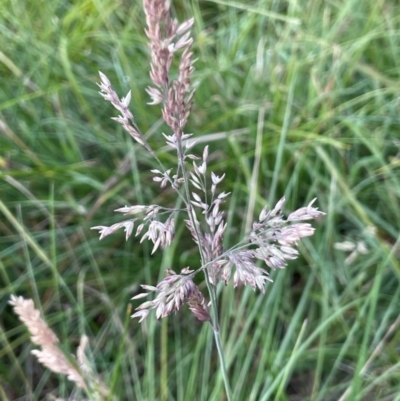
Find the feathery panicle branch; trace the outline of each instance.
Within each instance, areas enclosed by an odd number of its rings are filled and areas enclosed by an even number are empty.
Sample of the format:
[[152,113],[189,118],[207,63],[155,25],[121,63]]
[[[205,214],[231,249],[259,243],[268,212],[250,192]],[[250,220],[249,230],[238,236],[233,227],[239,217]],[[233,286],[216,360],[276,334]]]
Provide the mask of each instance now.
[[[143,0],[144,8],[148,28],[145,31],[148,38],[151,51],[151,68],[150,77],[155,87],[149,87],[147,91],[153,101],[149,104],[163,104],[162,114],[165,121],[172,130],[174,140],[181,140],[183,133],[183,129],[186,124],[191,110],[194,91],[191,85],[191,76],[194,70],[191,49],[193,41],[189,31],[195,19],[188,20],[179,25],[177,20],[171,18],[169,1],[161,0]],[[172,82],[169,75],[174,53],[182,49],[178,72],[178,78]]]

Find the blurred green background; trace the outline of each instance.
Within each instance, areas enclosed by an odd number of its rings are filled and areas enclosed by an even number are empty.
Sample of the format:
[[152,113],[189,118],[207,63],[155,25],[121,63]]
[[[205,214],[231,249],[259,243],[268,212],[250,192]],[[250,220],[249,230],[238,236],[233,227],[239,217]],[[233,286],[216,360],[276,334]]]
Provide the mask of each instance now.
[[[226,206],[228,225],[225,246],[238,242],[265,204],[272,206],[283,194],[287,197],[286,211],[292,211],[317,197],[316,205],[328,214],[316,224],[316,234],[301,244],[302,257],[283,271],[275,271],[264,295],[244,288],[221,287],[220,308],[223,341],[236,400],[274,401],[400,400],[400,289],[399,285],[400,167],[400,3],[392,0],[311,0],[193,1],[173,1],[173,13],[182,21],[194,15],[195,104],[187,129],[202,141],[195,149],[199,154],[206,143],[210,146],[210,171],[227,174],[220,190],[233,192]],[[157,322],[153,313],[143,325],[130,320],[130,300],[142,283],[155,285],[169,266],[177,271],[186,266],[199,267],[199,260],[185,227],[179,227],[173,246],[150,257],[151,244],[140,244],[137,237],[126,242],[122,230],[100,241],[92,226],[109,225],[123,218],[112,210],[130,204],[159,204],[172,208],[176,201],[171,189],[159,190],[149,170],[157,165],[111,118],[118,114],[98,93],[98,70],[108,75],[120,97],[132,90],[131,111],[165,165],[174,167],[176,159],[160,133],[170,134],[162,122],[159,107],[148,106],[149,51],[144,33],[145,21],[141,1],[79,0],[3,0],[0,5],[0,256],[0,398],[6,400],[85,399],[65,378],[45,370],[31,354],[30,337],[7,303],[11,293],[33,299],[59,337],[64,351],[75,353],[81,334],[90,336],[89,358],[94,369],[118,400],[224,400],[224,390],[210,328],[200,323],[186,310]]]

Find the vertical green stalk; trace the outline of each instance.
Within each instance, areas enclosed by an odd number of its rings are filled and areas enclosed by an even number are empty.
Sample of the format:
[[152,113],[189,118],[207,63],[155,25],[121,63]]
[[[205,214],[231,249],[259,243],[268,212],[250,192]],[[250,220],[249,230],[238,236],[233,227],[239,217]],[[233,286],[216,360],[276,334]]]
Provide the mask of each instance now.
[[168,401],[168,349],[167,351],[168,345],[168,319],[163,319],[161,323],[161,370],[160,391],[161,401]]
[[[213,330],[214,338],[218,353],[221,371],[228,401],[232,401],[232,393],[229,381],[226,367],[225,358],[221,342],[219,321],[218,316],[218,310],[216,288],[210,281],[207,269],[204,270],[205,275],[205,279],[208,290],[210,296],[212,313],[211,314],[211,323]],[[196,233],[201,262],[203,266],[207,263],[201,244],[200,237],[193,209],[190,202],[190,193],[188,183],[188,176],[185,165],[181,141],[177,134],[178,139],[177,144],[179,163],[181,167],[184,180],[184,186],[185,190],[187,211]]]
[[212,325],[215,343],[217,348],[222,376],[228,401],[233,401],[231,388],[229,382],[226,366],[225,358],[222,346],[220,334],[220,329],[218,315],[217,299],[215,286],[212,285],[209,279],[208,272],[209,271],[205,270],[205,277],[206,283],[210,296],[211,300],[212,316]]

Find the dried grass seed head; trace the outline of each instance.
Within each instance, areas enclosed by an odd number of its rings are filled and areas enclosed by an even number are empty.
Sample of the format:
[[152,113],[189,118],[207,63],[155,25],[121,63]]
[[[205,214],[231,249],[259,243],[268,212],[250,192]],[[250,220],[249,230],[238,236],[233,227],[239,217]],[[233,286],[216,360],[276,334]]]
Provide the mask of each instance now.
[[13,306],[14,311],[19,317],[31,334],[31,338],[32,342],[40,346],[42,350],[32,350],[31,353],[37,357],[38,361],[53,372],[63,374],[71,381],[81,388],[86,388],[85,382],[81,374],[75,366],[71,364],[58,347],[59,340],[55,334],[48,326],[46,322],[41,318],[39,310],[35,309],[33,300],[24,298],[20,296],[11,295],[9,304]]

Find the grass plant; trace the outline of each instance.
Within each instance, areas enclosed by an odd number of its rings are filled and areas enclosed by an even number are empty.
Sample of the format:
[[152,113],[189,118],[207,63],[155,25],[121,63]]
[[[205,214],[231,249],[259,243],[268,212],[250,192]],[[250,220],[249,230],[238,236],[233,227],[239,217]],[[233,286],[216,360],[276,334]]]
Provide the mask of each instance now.
[[[205,2],[173,2],[174,11],[182,21],[193,15],[193,51],[198,59],[193,81],[197,88],[195,102],[187,130],[201,139],[199,146],[209,145],[209,170],[227,173],[220,190],[231,192],[224,243],[225,250],[245,236],[266,202],[270,208],[285,194],[287,211],[296,210],[317,195],[320,209],[329,212],[311,240],[302,241],[300,258],[286,269],[272,274],[264,296],[245,287],[234,290],[228,286],[219,295],[222,339],[234,400],[400,400],[398,375],[399,257],[399,60],[400,5],[392,1],[305,1],[259,0],[252,3],[216,0]],[[139,292],[138,284],[160,282],[167,267],[197,265],[195,249],[184,231],[179,229],[171,246],[153,255],[148,244],[114,235],[99,242],[90,227],[117,223],[113,210],[127,204],[161,204],[181,208],[170,190],[160,193],[150,170],[158,167],[110,118],[110,107],[97,94],[98,69],[106,73],[118,93],[132,92],[131,108],[136,120],[163,164],[170,165],[175,156],[159,136],[161,121],[147,103],[149,51],[144,33],[145,21],[140,2],[115,3],[107,0],[34,2],[4,0],[0,6],[0,71],[3,79],[0,91],[0,232],[1,322],[0,397],[4,400],[58,398],[81,399],[82,395],[65,377],[47,372],[31,354],[29,336],[7,305],[11,293],[33,299],[68,354],[75,354],[84,333],[90,340],[85,352],[94,374],[106,383],[113,397],[130,400],[225,400],[223,379],[219,371],[208,326],[196,322],[185,309],[159,322],[149,318],[140,325],[131,321],[130,298]]]

